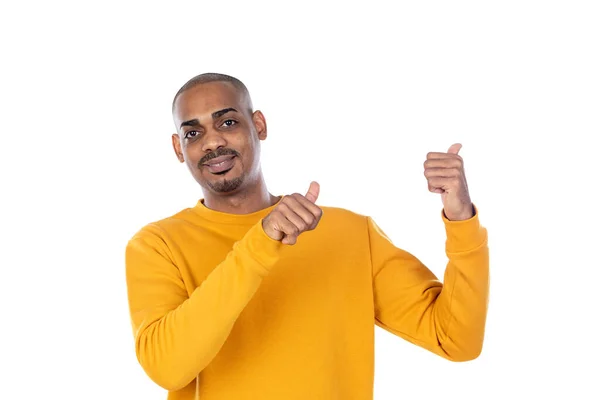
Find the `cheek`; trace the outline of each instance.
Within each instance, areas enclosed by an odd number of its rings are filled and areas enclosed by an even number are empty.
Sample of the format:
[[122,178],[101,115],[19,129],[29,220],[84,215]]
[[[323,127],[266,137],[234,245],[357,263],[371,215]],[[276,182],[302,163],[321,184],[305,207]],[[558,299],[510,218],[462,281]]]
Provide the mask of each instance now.
[[241,152],[243,156],[242,157],[246,162],[247,163],[252,163],[258,156],[258,150],[257,145],[251,142],[246,142],[248,143],[244,143],[244,147],[240,149],[240,153]]
[[192,146],[185,148],[182,151],[185,163],[193,170],[198,170],[197,165],[200,159],[200,155],[196,153],[198,153]]
[[259,146],[259,140],[254,138],[255,137],[250,136],[250,132],[247,136],[243,137],[243,139],[239,141],[238,145],[240,146],[240,149],[244,149],[248,154],[250,156],[252,156],[257,150]]
[[188,167],[193,168],[195,169],[196,163],[192,161],[193,160],[188,157],[187,158],[186,156],[185,161],[188,166]]

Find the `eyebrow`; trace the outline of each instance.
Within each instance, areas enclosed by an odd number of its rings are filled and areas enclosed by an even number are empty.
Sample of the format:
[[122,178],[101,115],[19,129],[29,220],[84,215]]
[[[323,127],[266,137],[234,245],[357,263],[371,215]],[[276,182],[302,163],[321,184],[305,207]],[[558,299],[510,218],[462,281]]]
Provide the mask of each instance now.
[[[211,115],[212,119],[214,120],[220,117],[229,112],[239,112],[235,109],[230,107],[231,108],[227,108],[213,112]],[[195,118],[195,119],[188,120],[181,123],[180,128],[182,128],[185,126],[196,126],[200,125],[200,123],[199,119]]]

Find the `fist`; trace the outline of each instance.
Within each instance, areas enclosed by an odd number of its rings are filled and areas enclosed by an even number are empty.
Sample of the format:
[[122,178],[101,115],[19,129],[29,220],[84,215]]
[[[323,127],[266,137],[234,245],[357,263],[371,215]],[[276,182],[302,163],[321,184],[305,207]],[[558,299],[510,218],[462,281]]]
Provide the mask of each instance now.
[[284,244],[292,245],[296,243],[298,236],[303,232],[315,229],[319,222],[322,215],[322,210],[315,203],[318,197],[320,188],[318,183],[312,182],[306,195],[302,195],[298,193],[286,196],[281,201],[262,221],[263,229],[268,236],[274,240],[280,241]]
[[427,180],[428,188],[431,192],[441,194],[445,215],[450,220],[465,220],[474,216],[474,209],[470,197],[464,171],[463,160],[458,154],[462,144],[453,144],[446,153],[436,152],[432,152],[428,153],[424,166],[424,174]]

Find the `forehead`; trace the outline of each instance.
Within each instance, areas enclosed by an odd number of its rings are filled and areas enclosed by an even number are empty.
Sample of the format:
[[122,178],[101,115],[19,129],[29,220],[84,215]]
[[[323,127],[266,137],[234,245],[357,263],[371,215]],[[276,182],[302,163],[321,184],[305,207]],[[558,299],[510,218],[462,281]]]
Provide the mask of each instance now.
[[180,94],[176,101],[173,114],[177,126],[183,121],[196,118],[203,122],[211,119],[211,114],[216,111],[231,107],[236,109],[242,112],[244,100],[243,96],[230,82],[209,82],[200,84],[185,91]]

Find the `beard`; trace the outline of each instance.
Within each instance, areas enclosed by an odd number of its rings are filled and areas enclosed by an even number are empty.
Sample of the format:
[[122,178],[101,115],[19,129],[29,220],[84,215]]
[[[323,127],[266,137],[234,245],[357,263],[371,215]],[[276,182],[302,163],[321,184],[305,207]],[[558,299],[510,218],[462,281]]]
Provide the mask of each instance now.
[[[240,187],[244,180],[242,174],[241,176],[234,178],[215,181],[209,181],[205,183],[214,191],[218,193],[228,193],[233,191]],[[201,169],[203,164],[214,158],[221,156],[228,155],[232,155],[240,159],[240,154],[236,150],[228,148],[220,148],[213,152],[208,154],[201,158],[198,163],[198,168]],[[225,175],[228,171],[224,173]]]
[[243,178],[242,176],[231,179],[224,179],[219,181],[213,182],[207,182],[207,185],[214,191],[220,193],[226,193],[231,192],[235,190],[240,187],[243,182]]

